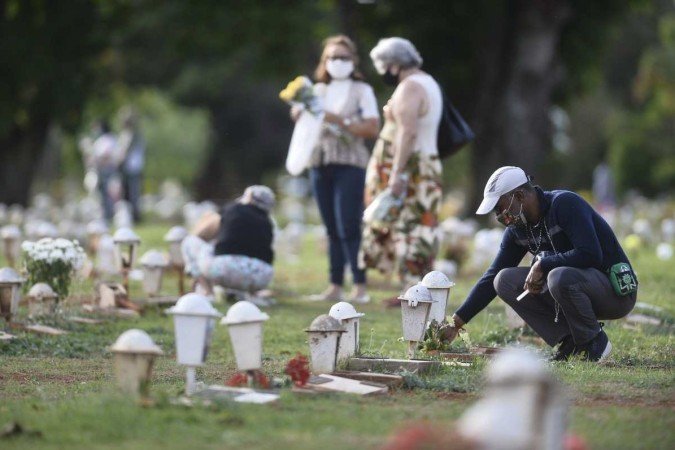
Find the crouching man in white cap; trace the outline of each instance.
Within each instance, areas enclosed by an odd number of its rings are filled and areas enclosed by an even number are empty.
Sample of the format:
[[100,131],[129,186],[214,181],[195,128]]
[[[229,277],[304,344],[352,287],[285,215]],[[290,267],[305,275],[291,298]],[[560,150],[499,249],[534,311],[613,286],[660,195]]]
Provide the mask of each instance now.
[[[267,288],[273,277],[273,233],[274,228],[270,213],[275,203],[275,195],[269,187],[260,185],[248,186],[242,196],[234,202],[225,205],[219,214],[214,214],[207,218],[207,223],[197,226],[198,230],[193,230],[194,234],[185,238],[182,244],[182,251],[185,264],[185,272],[195,279],[199,285],[209,293],[214,283],[227,289],[249,293],[253,293]],[[213,238],[215,245],[210,242]]]
[[[591,361],[602,361],[610,354],[611,344],[598,319],[614,320],[626,316],[635,306],[637,291],[637,279],[627,258],[609,225],[588,203],[575,193],[563,190],[545,191],[531,184],[529,178],[521,168],[508,166],[495,171],[486,184],[483,200],[476,213],[480,215],[494,213],[498,221],[506,226],[498,254],[489,268],[473,288],[464,302],[453,316],[455,326],[447,330],[445,337],[451,341],[456,337],[458,330],[491,302],[497,295],[513,308],[528,325],[551,346],[559,345],[553,360],[566,360],[574,354]],[[531,267],[517,267],[528,252],[534,256]]]

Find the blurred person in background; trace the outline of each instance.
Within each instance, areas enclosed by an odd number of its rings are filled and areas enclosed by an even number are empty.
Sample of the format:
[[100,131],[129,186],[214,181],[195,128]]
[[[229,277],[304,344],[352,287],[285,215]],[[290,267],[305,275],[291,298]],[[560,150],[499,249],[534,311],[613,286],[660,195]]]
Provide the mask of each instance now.
[[142,193],[142,179],[145,162],[145,155],[146,143],[140,131],[138,116],[133,110],[128,109],[122,112],[122,130],[120,133],[118,142],[119,150],[119,157],[121,161],[120,170],[125,200],[130,203],[134,222],[139,223],[141,219],[140,204],[140,200]]
[[616,211],[616,191],[614,178],[611,167],[604,158],[594,169],[592,177],[592,191],[594,203],[597,210],[611,226],[614,222]]
[[[211,294],[214,285],[250,294],[266,289],[273,279],[273,222],[270,215],[275,203],[275,195],[269,187],[260,185],[248,186],[240,198],[233,202],[225,205],[219,214],[211,214],[194,229],[192,234],[186,237],[182,244],[182,251],[185,264],[185,270],[205,293]],[[215,243],[207,242],[208,238],[213,238]],[[256,297],[250,299],[255,302]]]
[[100,131],[99,136],[94,140],[91,148],[90,159],[91,165],[97,173],[98,188],[101,198],[105,218],[109,223],[112,219],[114,214],[114,205],[115,201],[111,193],[111,184],[113,180],[118,174],[118,168],[120,160],[116,137],[112,132],[109,124],[107,120],[101,119],[95,125]]
[[[361,242],[361,221],[363,213],[363,195],[365,179],[365,169],[370,155],[364,140],[376,138],[379,127],[379,113],[373,89],[366,83],[358,67],[359,61],[357,47],[351,39],[341,34],[325,39],[322,55],[315,71],[315,92],[322,100],[325,113],[324,125],[311,162],[310,176],[314,194],[329,238],[329,268],[330,286],[320,294],[309,296],[308,300],[327,301],[342,301],[345,267],[347,263],[350,267],[354,286],[348,301],[364,303],[370,300],[366,290],[366,272],[358,266],[358,254]],[[298,109],[292,109],[291,114],[295,120],[299,113]]]
[[373,64],[385,83],[396,88],[384,111],[385,122],[375,146],[367,168],[365,197],[368,204],[387,188],[392,194],[403,198],[403,205],[394,223],[387,227],[367,226],[364,230],[360,258],[361,267],[375,268],[386,274],[392,272],[397,265],[401,284],[410,285],[420,280],[423,275],[432,270],[434,258],[438,250],[436,231],[438,223],[438,211],[442,196],[441,176],[442,168],[438,155],[437,142],[438,131],[443,105],[442,93],[438,84],[430,75],[421,70],[422,58],[413,44],[408,40],[397,37],[381,39],[370,53]]

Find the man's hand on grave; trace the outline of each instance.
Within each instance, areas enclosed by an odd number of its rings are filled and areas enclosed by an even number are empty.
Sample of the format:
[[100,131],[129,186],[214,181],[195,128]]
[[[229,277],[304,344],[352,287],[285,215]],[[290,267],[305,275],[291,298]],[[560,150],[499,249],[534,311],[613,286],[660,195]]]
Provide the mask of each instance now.
[[462,327],[464,325],[464,321],[456,315],[453,315],[449,326],[444,327],[442,337],[443,340],[449,343],[453,341],[458,335],[459,331]]

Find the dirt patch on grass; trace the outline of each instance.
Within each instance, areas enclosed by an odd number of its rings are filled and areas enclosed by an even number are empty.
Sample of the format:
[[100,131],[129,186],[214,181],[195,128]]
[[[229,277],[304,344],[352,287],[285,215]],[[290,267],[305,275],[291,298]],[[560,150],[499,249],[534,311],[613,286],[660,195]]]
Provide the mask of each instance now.
[[0,381],[8,381],[10,380],[18,382],[20,384],[29,384],[37,382],[62,383],[66,384],[69,383],[87,381],[94,381],[97,377],[89,376],[62,374],[39,373],[35,372],[31,373],[18,372],[5,374],[0,374]]
[[667,408],[666,409],[675,410],[675,398],[633,398],[606,396],[598,396],[594,397],[578,399],[574,401],[574,406],[579,406],[602,407],[606,406],[629,407]]
[[459,401],[463,402],[472,401],[476,399],[476,395],[472,394],[455,392],[438,392],[435,396],[439,399],[453,401]]

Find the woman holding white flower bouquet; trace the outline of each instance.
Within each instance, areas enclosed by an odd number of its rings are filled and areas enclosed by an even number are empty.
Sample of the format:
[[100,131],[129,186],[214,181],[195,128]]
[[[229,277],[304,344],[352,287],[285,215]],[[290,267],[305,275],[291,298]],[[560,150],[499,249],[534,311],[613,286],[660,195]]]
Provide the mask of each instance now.
[[[350,301],[367,302],[365,272],[358,267],[357,260],[361,239],[361,222],[363,211],[363,196],[365,181],[365,171],[369,158],[369,152],[364,140],[377,137],[379,129],[379,114],[376,99],[371,86],[364,82],[358,67],[359,60],[356,46],[351,39],[343,35],[326,38],[320,61],[315,71],[314,93],[320,98],[324,113],[324,122],[319,139],[312,156],[310,175],[315,196],[329,237],[330,285],[322,294],[311,296],[313,300],[337,301],[341,299],[345,264],[348,263],[351,269],[354,286]],[[295,106],[291,111],[291,115],[296,121],[301,109]]]
[[24,255],[24,264],[27,275],[27,281],[26,286],[32,286],[37,283],[42,282],[48,284],[58,296],[58,301],[62,300],[68,296],[72,279],[75,273],[81,269],[86,259],[86,254],[78,242],[60,238],[55,239],[49,238],[43,238],[36,242],[26,241],[21,245]]

